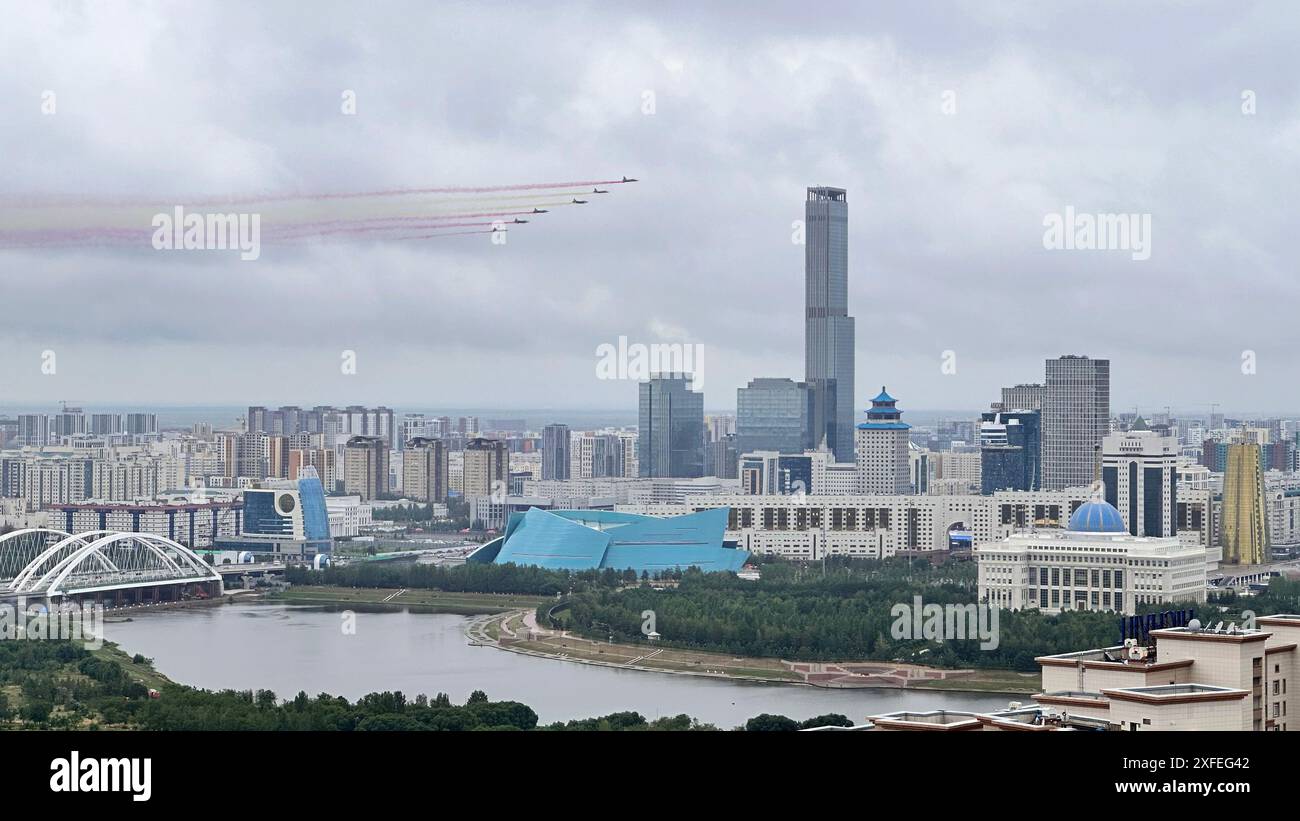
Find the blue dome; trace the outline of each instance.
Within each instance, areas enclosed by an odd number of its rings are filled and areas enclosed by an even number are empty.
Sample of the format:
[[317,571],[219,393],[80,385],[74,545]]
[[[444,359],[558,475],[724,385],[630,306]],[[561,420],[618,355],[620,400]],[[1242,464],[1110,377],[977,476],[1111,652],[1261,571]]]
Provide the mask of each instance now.
[[1100,499],[1095,499],[1082,505],[1074,512],[1069,521],[1068,530],[1076,532],[1111,533],[1122,533],[1127,532],[1121,513],[1112,505]]

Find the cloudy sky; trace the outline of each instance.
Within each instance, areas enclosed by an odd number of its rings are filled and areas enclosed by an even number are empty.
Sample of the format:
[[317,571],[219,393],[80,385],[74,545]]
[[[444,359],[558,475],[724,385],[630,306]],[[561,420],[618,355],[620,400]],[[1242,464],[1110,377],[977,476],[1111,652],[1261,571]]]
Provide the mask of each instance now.
[[[906,408],[979,408],[996,399],[1000,385],[1041,380],[1044,358],[1073,352],[1112,359],[1113,408],[1298,412],[1296,194],[1300,187],[1300,12],[1290,3],[1032,3],[746,4],[724,11],[699,4],[451,3],[242,3],[3,2],[0,30],[0,206],[51,196],[177,202],[256,193],[323,192],[638,177],[585,208],[559,208],[493,244],[487,234],[419,241],[267,245],[254,263],[224,252],[159,252],[148,246],[0,249],[0,405],[71,399],[95,403],[379,403],[428,406],[634,408],[635,383],[596,378],[596,348],[606,342],[685,342],[704,345],[706,406],[732,408],[736,388],[753,376],[803,376],[803,248],[790,241],[809,184],[849,190],[850,312],[856,316],[859,404],[885,383]],[[1151,259],[1137,262],[1127,250],[1045,250],[1044,217],[1072,206],[1077,212],[1150,214]],[[341,374],[340,356],[356,351],[356,375]],[[344,91],[355,91],[356,115],[340,112]],[[56,373],[42,374],[42,352],[56,353]],[[944,373],[944,351],[954,353],[956,373]]]

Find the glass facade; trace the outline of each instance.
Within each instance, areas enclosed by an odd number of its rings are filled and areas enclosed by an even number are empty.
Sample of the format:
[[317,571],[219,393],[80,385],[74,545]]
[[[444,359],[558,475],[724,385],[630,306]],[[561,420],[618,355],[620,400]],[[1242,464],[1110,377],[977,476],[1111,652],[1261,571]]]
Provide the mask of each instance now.
[[655,375],[648,381],[640,384],[638,444],[639,477],[697,478],[703,476],[705,435],[702,393],[692,390],[689,376],[680,374]]
[[981,417],[980,439],[981,449],[981,492],[986,495],[1003,490],[1037,490],[1041,488],[1041,414],[1035,410],[1014,412],[984,413]]
[[813,392],[813,446],[819,446],[824,440],[839,462],[852,462],[854,454],[854,319],[847,314],[847,203],[845,190],[834,188],[815,187],[808,189],[805,210],[805,292],[806,304],[805,331],[805,379]]
[[742,454],[761,450],[795,454],[817,446],[812,440],[813,393],[807,384],[783,378],[759,378],[751,381],[747,387],[737,389],[736,435],[738,451]]

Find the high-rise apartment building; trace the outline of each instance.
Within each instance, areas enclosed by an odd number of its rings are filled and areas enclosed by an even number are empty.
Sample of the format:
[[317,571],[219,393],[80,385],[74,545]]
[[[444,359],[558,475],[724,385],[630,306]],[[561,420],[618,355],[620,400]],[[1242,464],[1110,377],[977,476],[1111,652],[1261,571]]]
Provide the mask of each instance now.
[[543,480],[554,479],[562,480],[570,478],[570,447],[571,431],[567,425],[556,423],[546,425],[542,432],[542,457],[541,476]]
[[857,492],[863,494],[905,494],[910,492],[912,487],[908,446],[910,425],[901,421],[901,413],[896,406],[897,401],[882,387],[881,391],[872,401],[872,407],[867,412],[867,421],[858,425],[856,429]]
[[1089,486],[1096,477],[1098,450],[1104,437],[1109,431],[1110,409],[1110,360],[1088,358],[1084,356],[1063,356],[1046,362],[1046,380],[1043,407],[1043,436],[1042,467],[1043,488],[1048,490]]
[[836,188],[812,187],[807,190],[805,210],[805,380],[814,395],[812,429],[813,446],[819,446],[824,442],[841,462],[853,461],[854,433],[854,386],[855,338],[854,319],[848,315],[847,254],[847,212],[846,191]]
[[1222,505],[1222,526],[1223,562],[1235,564],[1261,564],[1266,560],[1270,541],[1268,523],[1266,518],[1263,480],[1260,462],[1260,445],[1248,443],[1228,445]]
[[158,422],[156,413],[126,413],[125,418],[126,433],[135,436],[146,436],[158,433]]
[[1105,484],[1105,500],[1120,511],[1126,528],[1131,535],[1147,537],[1175,536],[1177,531],[1177,466],[1179,447],[1177,439],[1149,430],[1140,416],[1134,426],[1128,431],[1108,435],[1103,439],[1102,456],[1102,479]]
[[296,480],[302,477],[304,468],[313,467],[327,492],[336,491],[338,480],[338,464],[335,450],[328,448],[314,448],[308,447],[291,449],[288,455],[288,463],[287,478]]
[[509,477],[509,452],[507,443],[502,440],[482,438],[475,438],[467,442],[463,454],[462,483],[462,495],[467,499],[478,497],[504,496],[508,489]]
[[786,378],[755,378],[745,387],[737,389],[736,446],[740,453],[760,451],[775,451],[783,453],[801,453],[814,447],[812,432],[814,395],[807,384]]
[[363,501],[370,501],[390,492],[389,444],[383,436],[359,436],[350,438],[344,448],[344,490],[347,494],[360,496]]
[[441,440],[422,437],[415,437],[408,442],[402,457],[403,495],[427,503],[446,502],[448,494],[449,458],[447,448]]
[[15,441],[17,446],[43,447],[49,444],[50,422],[47,414],[20,414],[17,418],[17,435]]
[[639,408],[638,455],[639,476],[644,477],[696,478],[703,476],[704,458],[704,436],[703,393],[692,390],[690,374],[669,373],[652,375],[649,380],[640,384]]
[[90,416],[89,433],[96,435],[122,434],[125,430],[123,416],[119,413],[97,413]]

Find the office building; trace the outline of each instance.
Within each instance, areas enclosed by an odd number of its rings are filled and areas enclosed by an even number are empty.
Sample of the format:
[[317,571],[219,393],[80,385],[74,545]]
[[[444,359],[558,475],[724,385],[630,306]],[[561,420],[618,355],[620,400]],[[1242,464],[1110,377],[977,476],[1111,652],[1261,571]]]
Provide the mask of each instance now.
[[1228,446],[1226,471],[1224,477],[1222,511],[1222,529],[1223,561],[1233,564],[1262,564],[1269,555],[1270,533],[1266,516],[1263,477],[1260,465],[1259,444],[1238,443]]
[[1012,387],[1005,387],[1001,389],[1001,409],[1005,411],[1023,410],[1028,411],[1039,411],[1043,409],[1046,387],[1042,384],[1020,384]]
[[546,480],[565,480],[570,478],[570,447],[571,431],[567,425],[555,423],[546,426],[542,432],[542,456],[541,479]]
[[1131,535],[1156,537],[1176,535],[1177,522],[1177,487],[1179,446],[1176,438],[1150,431],[1143,418],[1139,417],[1129,431],[1107,435],[1103,440],[1102,455],[1102,475],[1106,500],[1121,512],[1127,530]]
[[1085,356],[1063,356],[1046,362],[1046,378],[1042,418],[1043,431],[1042,470],[1043,487],[1048,490],[1088,486],[1095,480],[1097,453],[1103,438],[1109,431],[1110,410],[1109,391],[1110,361],[1089,358]]
[[856,439],[857,490],[863,494],[903,494],[911,492],[912,487],[908,444],[911,426],[901,421],[901,413],[896,406],[897,401],[882,387],[881,391],[872,401],[872,407],[867,412],[867,421],[857,426]]
[[442,503],[447,501],[448,493],[449,456],[445,445],[441,440],[422,437],[417,437],[407,442],[402,458],[403,493],[405,497],[427,503]]
[[323,486],[312,467],[305,467],[300,478],[292,481],[283,480],[261,487],[244,489],[242,525],[239,535],[214,539],[217,549],[304,558],[331,553],[332,543],[329,518]]
[[344,493],[360,496],[363,502],[369,502],[390,493],[390,481],[389,448],[387,440],[379,436],[359,436],[350,437],[344,448]]
[[1038,490],[1041,486],[1041,413],[1035,409],[982,413],[979,435],[981,493],[986,494],[999,490]]
[[783,453],[801,453],[818,445],[812,439],[813,408],[814,396],[808,385],[785,378],[757,378],[750,381],[747,387],[737,389],[736,442],[740,453],[763,450],[777,451]]
[[852,462],[854,443],[854,402],[855,334],[854,319],[848,315],[847,211],[846,191],[836,188],[812,187],[807,190],[805,213],[805,381],[813,393],[812,445],[816,447],[826,444],[839,462]]
[[704,476],[704,436],[703,393],[693,391],[688,373],[654,374],[639,386],[638,464],[640,477],[693,478]]

